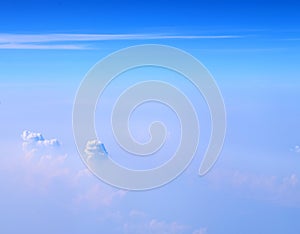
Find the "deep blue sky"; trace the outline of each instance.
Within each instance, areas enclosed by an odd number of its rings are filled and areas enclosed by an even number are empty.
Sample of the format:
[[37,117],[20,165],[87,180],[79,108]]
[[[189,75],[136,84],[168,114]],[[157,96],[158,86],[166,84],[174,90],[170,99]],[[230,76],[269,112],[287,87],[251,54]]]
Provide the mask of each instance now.
[[235,31],[269,30],[273,32],[290,30],[297,31],[299,23],[299,3],[295,1],[192,1],[114,1],[93,1],[89,0],[85,1],[16,1],[5,1],[1,3],[0,18],[1,22],[0,29],[3,32],[17,33],[54,32],[117,33],[140,32],[154,32],[158,30],[169,32],[203,33],[202,31]]

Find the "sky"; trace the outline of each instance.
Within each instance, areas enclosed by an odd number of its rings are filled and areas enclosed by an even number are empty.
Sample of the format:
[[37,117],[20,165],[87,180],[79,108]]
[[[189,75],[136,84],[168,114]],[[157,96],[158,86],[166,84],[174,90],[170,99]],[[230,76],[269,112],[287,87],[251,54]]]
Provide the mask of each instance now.
[[[299,65],[300,57],[300,4],[296,1],[172,1],[50,1],[13,1],[2,1],[0,11],[0,170],[0,233],[43,233],[48,234],[59,233],[178,233],[209,234],[232,233],[299,233],[300,197],[300,125],[299,121],[300,79]],[[143,44],[158,44],[170,46],[186,51],[200,61],[212,74],[224,98],[227,118],[226,138],[219,158],[213,168],[205,176],[199,177],[198,170],[209,141],[211,130],[209,109],[201,93],[179,74],[164,69],[147,67],[130,70],[116,77],[105,90],[95,109],[95,124],[98,136],[104,144],[109,156],[118,163],[132,169],[150,169],[168,161],[180,141],[180,122],[174,111],[159,103],[149,103],[142,105],[133,112],[128,122],[134,138],[143,143],[149,140],[148,128],[151,121],[161,120],[167,128],[167,137],[162,149],[155,154],[145,158],[139,158],[123,150],[114,139],[110,121],[112,109],[120,94],[130,86],[140,81],[155,80],[167,82],[180,89],[192,103],[198,116],[200,128],[200,140],[194,159],[184,172],[171,182],[161,187],[144,191],[128,191],[108,185],[92,174],[84,164],[77,150],[72,127],[73,106],[77,91],[86,74],[96,63],[110,54],[124,48]],[[93,154],[98,144],[87,147],[87,152]]]

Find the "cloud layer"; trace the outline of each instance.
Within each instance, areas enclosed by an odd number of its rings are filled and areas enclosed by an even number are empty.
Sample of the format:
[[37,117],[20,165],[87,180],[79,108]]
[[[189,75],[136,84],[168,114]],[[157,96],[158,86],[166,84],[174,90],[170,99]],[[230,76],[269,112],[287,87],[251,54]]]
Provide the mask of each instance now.
[[[56,184],[63,184],[64,188],[68,189],[68,193],[70,197],[70,203],[78,207],[86,207],[96,209],[100,207],[109,206],[114,202],[121,199],[126,193],[125,191],[112,188],[95,178],[88,169],[75,169],[69,166],[67,160],[68,159],[67,155],[58,150],[61,146],[61,144],[56,138],[50,139],[45,139],[41,133],[25,130],[21,135],[23,142],[22,144],[25,157],[20,159],[19,163],[23,168],[23,178],[25,179],[25,183],[31,188],[44,191],[56,190]],[[107,154],[105,147],[99,140],[92,140],[87,143],[85,151],[89,157],[103,156]]]

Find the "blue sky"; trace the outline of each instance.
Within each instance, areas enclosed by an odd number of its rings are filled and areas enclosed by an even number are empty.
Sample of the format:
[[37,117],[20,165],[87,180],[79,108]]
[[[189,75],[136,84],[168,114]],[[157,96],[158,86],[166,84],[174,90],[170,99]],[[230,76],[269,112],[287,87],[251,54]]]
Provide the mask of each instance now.
[[[0,96],[1,131],[0,140],[0,223],[1,233],[181,233],[208,234],[231,233],[299,233],[300,198],[300,149],[299,124],[300,74],[299,70],[300,52],[299,3],[295,1],[189,1],[164,1],[66,1],[3,1],[0,10]],[[145,43],[170,45],[186,51],[201,61],[213,75],[223,95],[227,113],[227,132],[224,147],[219,159],[211,171],[205,177],[199,177],[197,173],[207,145],[210,132],[209,112],[201,95],[188,82],[178,81],[174,73],[152,69],[128,72],[111,84],[104,95],[104,104],[96,107],[96,125],[98,133],[110,153],[116,153],[114,160],[129,167],[140,168],[156,165],[168,159],[168,154],[178,142],[178,121],[171,111],[161,106],[150,105],[140,109],[132,116],[133,134],[143,142],[148,137],[146,130],[150,121],[158,119],[166,123],[170,136],[165,148],[154,158],[141,161],[122,151],[113,139],[109,123],[109,112],[118,94],[132,83],[151,78],[170,82],[182,90],[195,105],[201,128],[200,144],[193,161],[184,173],[166,186],[148,191],[135,192],[120,190],[105,184],[89,173],[77,152],[72,130],[72,112],[75,95],[82,79],[94,64],[116,50]],[[44,138],[22,137],[23,130],[30,130],[34,137],[40,132]],[[55,145],[51,139],[58,139],[60,146]]]

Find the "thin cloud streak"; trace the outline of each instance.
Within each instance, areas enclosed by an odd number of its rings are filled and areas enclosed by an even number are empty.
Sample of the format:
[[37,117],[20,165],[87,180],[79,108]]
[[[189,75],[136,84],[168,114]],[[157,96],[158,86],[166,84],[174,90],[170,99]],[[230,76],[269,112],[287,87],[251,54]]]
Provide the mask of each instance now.
[[119,40],[137,40],[158,39],[222,39],[239,38],[242,36],[234,35],[175,35],[153,34],[0,34],[0,43],[36,43],[57,42],[92,41],[96,41]]
[[91,48],[84,46],[86,45],[79,45],[69,44],[65,45],[57,44],[50,44],[52,45],[46,44],[26,44],[18,43],[16,44],[12,43],[8,43],[6,44],[0,44],[0,49],[26,49],[45,50],[86,50]]
[[[121,40],[153,40],[162,39],[160,40],[169,39],[230,39],[243,37],[238,35],[177,35],[155,34],[0,34],[0,49],[47,49],[70,50],[84,50],[92,48],[85,45],[77,44],[75,43],[86,42],[108,41]],[[61,44],[54,44],[59,43]]]

